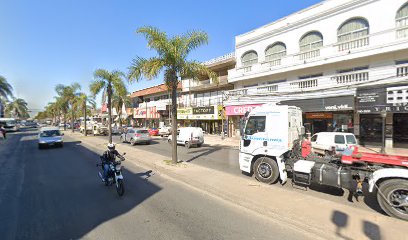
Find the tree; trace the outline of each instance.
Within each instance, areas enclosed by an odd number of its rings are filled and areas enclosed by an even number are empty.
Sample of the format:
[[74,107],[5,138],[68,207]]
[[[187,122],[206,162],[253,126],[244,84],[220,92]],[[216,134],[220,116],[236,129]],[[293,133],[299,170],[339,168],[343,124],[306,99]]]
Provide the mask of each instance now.
[[[64,109],[66,114],[70,109],[71,113],[71,124],[72,132],[74,132],[74,125],[76,106],[76,101],[78,101],[78,92],[81,88],[81,86],[77,83],[73,83],[73,84],[66,86],[61,84],[57,85],[55,89],[60,98],[60,102]],[[65,121],[66,121],[64,116],[64,128],[66,131]]]
[[117,110],[119,123],[119,128],[123,127],[122,126],[121,112],[122,108],[123,105],[128,106],[131,104],[131,100],[127,92],[123,95],[120,95],[120,93],[116,92],[115,91],[112,97],[112,106]]
[[78,110],[79,108],[82,112],[84,117],[84,135],[87,136],[87,125],[86,127],[87,112],[89,109],[90,108],[96,108],[96,104],[93,98],[93,97],[88,96],[84,93],[81,93],[78,98],[79,98],[77,102]]
[[111,72],[103,69],[97,69],[94,73],[94,81],[90,85],[90,90],[93,95],[94,96],[102,91],[103,91],[102,98],[104,104],[104,100],[107,96],[108,118],[109,143],[112,143],[112,96],[116,91],[120,95],[126,95],[127,93],[126,87],[124,81],[123,82],[124,74],[121,72],[116,70]]
[[24,99],[18,98],[17,99],[13,98],[6,106],[5,109],[6,115],[13,117],[24,118],[24,119],[29,118],[27,103]]
[[7,99],[8,99],[9,96],[12,96],[12,92],[13,88],[12,87],[3,76],[0,76],[0,98]]
[[214,82],[218,82],[217,74],[210,70],[202,64],[193,60],[188,60],[188,57],[191,52],[200,46],[208,43],[208,36],[205,32],[197,31],[188,32],[182,35],[178,35],[168,38],[166,33],[154,27],[147,26],[139,28],[137,32],[143,35],[148,42],[148,47],[157,52],[157,56],[147,59],[140,57],[136,57],[129,68],[129,73],[128,77],[130,82],[137,81],[144,77],[150,80],[158,77],[161,72],[164,72],[164,82],[171,91],[171,96],[172,105],[171,109],[172,117],[172,161],[177,164],[177,144],[176,140],[177,136],[177,88],[180,78],[186,78],[197,79],[201,76],[207,76],[213,79]]

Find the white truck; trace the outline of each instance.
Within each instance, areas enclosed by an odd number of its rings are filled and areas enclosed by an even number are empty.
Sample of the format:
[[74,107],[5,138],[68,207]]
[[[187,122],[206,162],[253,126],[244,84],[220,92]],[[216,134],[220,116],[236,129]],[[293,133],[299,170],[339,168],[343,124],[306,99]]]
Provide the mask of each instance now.
[[302,113],[300,108],[281,105],[267,104],[258,107],[246,114],[246,122],[240,144],[239,161],[240,169],[244,172],[254,175],[258,181],[269,184],[275,183],[279,180],[283,185],[287,180],[289,171],[292,177],[292,184],[307,187],[313,184],[324,185],[347,189],[357,196],[364,194],[363,184],[368,184],[368,192],[375,192],[380,206],[390,216],[408,221],[408,157],[380,154],[358,153],[358,147],[353,146],[342,153],[322,157],[312,153],[310,141],[302,139],[304,134],[304,129],[302,125]]

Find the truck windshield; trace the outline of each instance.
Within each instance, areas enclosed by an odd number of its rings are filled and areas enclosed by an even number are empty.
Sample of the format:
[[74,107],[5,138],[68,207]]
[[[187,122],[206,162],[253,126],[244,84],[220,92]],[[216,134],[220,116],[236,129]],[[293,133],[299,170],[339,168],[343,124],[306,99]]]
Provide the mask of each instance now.
[[245,134],[248,135],[252,135],[259,132],[264,132],[265,130],[266,116],[251,116],[248,120],[245,129]]

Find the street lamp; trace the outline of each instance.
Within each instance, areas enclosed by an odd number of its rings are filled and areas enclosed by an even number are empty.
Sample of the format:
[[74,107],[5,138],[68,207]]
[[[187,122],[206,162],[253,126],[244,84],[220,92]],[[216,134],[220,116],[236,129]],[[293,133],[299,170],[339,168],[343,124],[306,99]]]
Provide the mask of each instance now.
[[381,153],[385,154],[385,126],[387,113],[386,110],[382,110],[381,112],[382,122],[382,138]]

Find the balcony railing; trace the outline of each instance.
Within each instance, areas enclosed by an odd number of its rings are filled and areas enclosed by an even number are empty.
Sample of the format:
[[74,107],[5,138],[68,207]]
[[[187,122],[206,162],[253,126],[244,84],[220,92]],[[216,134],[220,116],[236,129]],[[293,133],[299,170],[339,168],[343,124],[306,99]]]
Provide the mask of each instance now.
[[338,51],[344,51],[353,49],[358,48],[369,45],[369,37],[367,36],[359,38],[355,39],[354,39],[347,41],[338,43]]
[[408,64],[400,64],[402,65],[397,65],[397,69],[396,76],[399,77],[403,77],[408,76]]
[[266,93],[270,93],[279,91],[278,90],[278,84],[270,84],[272,85],[268,85],[257,87],[257,93],[261,94]]
[[290,88],[296,90],[302,90],[307,89],[314,88],[318,87],[318,79],[313,78],[313,79],[300,80],[298,81],[290,82]]
[[235,52],[233,52],[228,54],[212,59],[211,59],[203,63],[205,65],[209,65],[219,62],[227,60],[233,58],[235,58]]
[[369,74],[368,70],[363,70],[365,71],[359,71],[344,73],[334,76],[331,79],[338,85],[346,85],[352,83],[357,83],[367,81],[369,80]]
[[228,78],[225,74],[224,76],[219,76],[218,79],[218,83],[216,83],[210,79],[198,81],[192,81],[190,86],[191,90],[202,90],[224,85],[228,84]]
[[281,65],[281,59],[276,59],[272,60],[266,61],[260,64],[262,64],[262,66],[271,67],[277,66]]
[[316,49],[309,51],[300,53],[299,56],[299,60],[304,60],[313,58],[321,56],[320,55],[320,49]]

